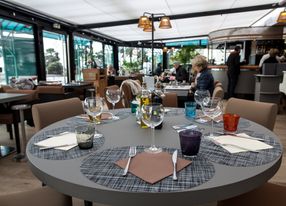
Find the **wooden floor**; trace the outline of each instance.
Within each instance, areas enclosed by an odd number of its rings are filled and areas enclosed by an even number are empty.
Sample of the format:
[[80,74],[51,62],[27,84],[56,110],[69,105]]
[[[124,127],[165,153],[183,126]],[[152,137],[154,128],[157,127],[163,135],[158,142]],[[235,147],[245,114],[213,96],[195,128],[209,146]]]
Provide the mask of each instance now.
[[[26,162],[15,162],[13,159],[13,154],[11,155],[0,159],[0,195],[2,195],[24,191],[30,190],[34,188],[38,188],[41,187],[41,183],[31,172]],[[286,112],[283,114],[279,114],[277,117],[274,132],[280,139],[284,147],[284,152],[282,164],[278,172],[270,181],[275,183],[282,184],[286,186]],[[14,141],[11,141],[4,125],[0,125],[0,144],[9,145],[14,145]],[[30,137],[34,134],[34,128],[27,126],[26,130],[27,132],[27,136]],[[74,199],[74,205],[79,206],[84,204],[81,200]],[[204,206],[211,206],[215,205],[213,202]]]

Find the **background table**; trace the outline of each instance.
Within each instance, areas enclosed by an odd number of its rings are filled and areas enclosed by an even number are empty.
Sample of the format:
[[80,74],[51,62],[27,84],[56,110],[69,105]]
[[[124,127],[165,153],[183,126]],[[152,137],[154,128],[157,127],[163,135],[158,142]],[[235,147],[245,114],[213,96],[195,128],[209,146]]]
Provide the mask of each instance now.
[[[180,205],[184,204],[191,205],[200,204],[228,198],[251,190],[261,185],[273,176],[280,167],[282,155],[282,149],[277,158],[266,164],[249,167],[237,167],[219,164],[212,162],[215,169],[215,173],[212,179],[202,185],[178,192],[130,192],[117,190],[105,187],[95,183],[86,178],[80,171],[80,166],[85,156],[73,159],[65,160],[50,160],[38,158],[31,154],[27,148],[27,156],[29,160],[32,171],[39,179],[49,186],[63,193],[86,200],[113,205]],[[130,115],[128,118],[108,124],[98,125],[99,131],[104,134],[105,138],[104,145],[98,150],[99,152],[106,149],[134,145],[144,145],[149,146],[151,142],[150,129],[141,129],[136,123],[135,116]],[[179,115],[169,115],[164,119],[163,130],[156,130],[156,145],[171,148],[180,148],[178,133],[171,126],[189,122],[182,113]],[[248,130],[259,131],[259,132],[272,137],[281,145],[274,133],[251,121]],[[34,138],[44,132],[57,127],[70,125],[72,119],[68,119],[54,124],[36,134],[30,141],[28,146],[32,143]],[[210,128],[208,125],[197,124],[201,127],[204,127],[204,133],[209,132]]]

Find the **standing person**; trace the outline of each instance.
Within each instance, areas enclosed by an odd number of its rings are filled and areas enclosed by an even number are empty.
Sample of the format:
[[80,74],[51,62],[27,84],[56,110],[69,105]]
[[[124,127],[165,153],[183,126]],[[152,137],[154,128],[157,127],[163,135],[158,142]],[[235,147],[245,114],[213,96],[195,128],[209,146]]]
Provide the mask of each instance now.
[[240,64],[241,66],[240,57],[240,53],[241,49],[240,46],[235,46],[234,50],[229,56],[227,60],[228,72],[227,70],[228,80],[228,87],[227,91],[228,95],[228,98],[234,97],[234,94],[235,90],[238,80],[240,73]]
[[187,71],[183,68],[181,67],[179,62],[175,62],[174,65],[174,67],[176,71],[176,81],[181,82],[185,80],[186,82],[188,78]]
[[154,75],[157,75],[159,77],[161,75],[162,71],[162,65],[163,64],[159,63],[158,62],[157,67],[155,71]]

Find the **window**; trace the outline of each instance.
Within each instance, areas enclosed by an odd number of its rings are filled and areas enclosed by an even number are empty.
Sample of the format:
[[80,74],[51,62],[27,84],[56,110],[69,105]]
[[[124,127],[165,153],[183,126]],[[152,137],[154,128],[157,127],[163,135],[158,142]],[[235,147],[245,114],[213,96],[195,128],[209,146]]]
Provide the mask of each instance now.
[[[150,48],[144,48],[143,51],[143,73],[147,75],[151,75],[152,73],[152,49]],[[154,49],[154,67],[153,67],[155,72],[156,67],[158,63],[162,63],[163,61],[163,53],[162,49]]]
[[109,45],[104,45],[104,59],[105,65],[104,67],[108,66],[109,65],[115,66],[114,65],[114,59],[113,50],[113,46]]
[[85,68],[91,68],[92,66],[90,62],[88,60],[91,55],[91,40],[84,38],[76,36],[74,36],[74,43],[75,57],[76,75],[75,80],[79,81],[84,79],[83,78],[82,75],[81,70]]
[[67,73],[67,64],[66,43],[66,39],[65,35],[48,31],[43,31],[44,54],[45,56],[46,80],[51,81],[61,81],[62,83],[66,83],[68,74]]
[[120,66],[119,73],[121,75],[127,75],[131,73],[138,72],[140,71],[138,70],[142,70],[142,48],[132,47],[119,47],[119,53],[118,51],[119,58],[118,56],[119,62],[119,68]]
[[0,18],[0,38],[1,42],[0,47],[0,67],[2,68],[0,72],[0,84],[9,84],[10,77],[23,78],[36,77],[37,75],[36,69],[35,50],[33,31],[33,29],[31,25],[21,23],[5,19]]
[[97,67],[103,68],[103,46],[101,42],[93,41],[92,44],[92,50],[93,58],[95,61],[97,65]]

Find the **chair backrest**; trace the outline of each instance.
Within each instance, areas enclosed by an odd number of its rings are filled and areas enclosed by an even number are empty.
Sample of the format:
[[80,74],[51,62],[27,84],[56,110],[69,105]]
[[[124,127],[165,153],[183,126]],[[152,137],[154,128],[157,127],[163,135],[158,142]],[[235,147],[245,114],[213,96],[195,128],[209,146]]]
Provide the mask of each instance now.
[[213,98],[217,97],[223,99],[224,95],[224,91],[222,87],[218,85],[214,88],[213,94]]
[[[107,89],[119,89],[119,86],[117,85],[110,85],[112,86],[105,87],[104,92],[104,94],[106,94]],[[124,108],[123,104],[122,103],[122,99],[117,103],[115,105],[115,109]],[[107,95],[104,95],[104,98],[108,108],[110,111],[113,107],[112,104],[107,101],[106,96]]]
[[164,93],[165,96],[162,98],[162,102],[164,107],[178,107],[177,97],[177,93],[173,92],[167,92],[169,93]]
[[62,85],[59,85],[55,86],[38,86],[36,90],[38,91],[38,94],[64,94],[64,87]]
[[133,97],[131,89],[131,86],[129,84],[123,83],[122,82],[121,89],[123,93],[123,104],[125,108],[129,108],[130,106],[130,102],[132,101]]
[[262,125],[270,130],[273,130],[276,118],[277,112],[277,108],[278,110],[277,104],[260,102],[241,99],[234,98],[230,98],[227,103],[225,111],[227,113],[234,113],[239,115],[244,118],[248,119]]
[[267,75],[276,75],[277,71],[277,65],[279,64],[275,63],[264,63],[262,67],[262,74]]
[[69,98],[71,99],[67,99],[55,101],[39,104],[34,104],[32,107],[32,114],[35,127],[36,131],[38,131],[43,128],[55,122],[74,116],[79,115],[84,113],[82,103],[79,98]]

